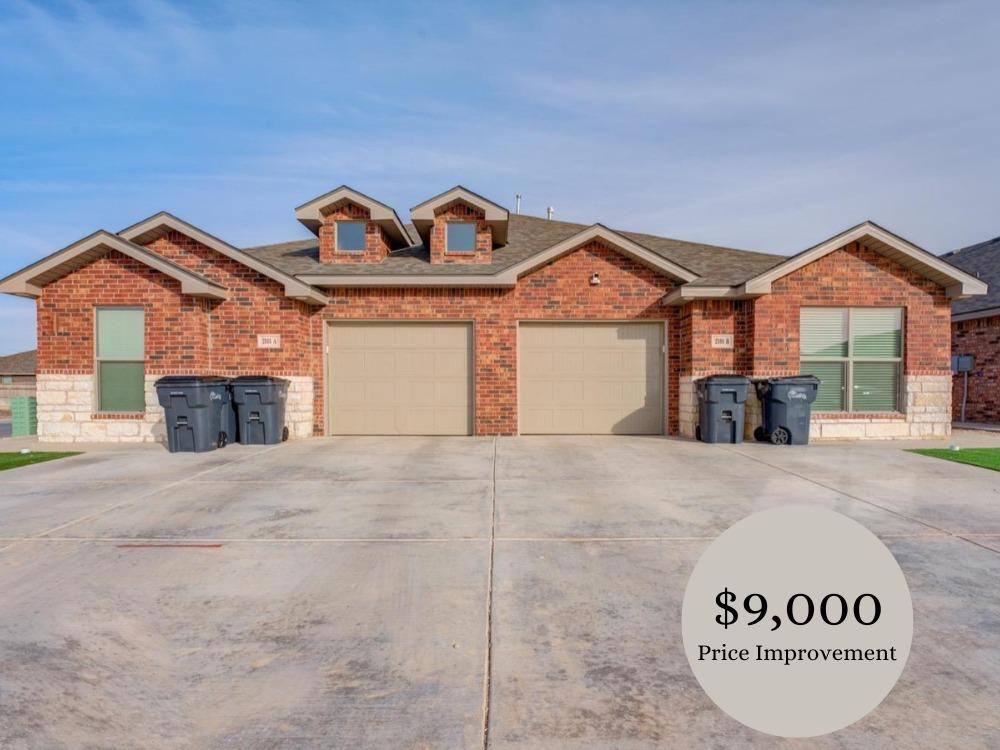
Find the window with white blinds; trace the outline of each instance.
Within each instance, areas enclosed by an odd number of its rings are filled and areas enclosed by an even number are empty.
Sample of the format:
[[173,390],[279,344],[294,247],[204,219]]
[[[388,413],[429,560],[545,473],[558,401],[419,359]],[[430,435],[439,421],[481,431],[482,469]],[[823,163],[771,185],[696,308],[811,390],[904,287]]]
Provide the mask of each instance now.
[[902,360],[902,308],[856,308],[806,307],[800,309],[800,347],[801,373],[814,375],[822,381],[813,411],[885,412],[898,411]]

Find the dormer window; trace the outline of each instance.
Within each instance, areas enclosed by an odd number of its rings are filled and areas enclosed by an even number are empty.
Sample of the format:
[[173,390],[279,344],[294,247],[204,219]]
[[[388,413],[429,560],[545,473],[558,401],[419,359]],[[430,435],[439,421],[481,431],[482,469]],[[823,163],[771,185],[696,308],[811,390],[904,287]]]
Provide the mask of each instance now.
[[447,223],[446,252],[451,253],[476,253],[476,240],[477,226],[475,222],[453,222]]
[[366,222],[362,221],[336,221],[336,250],[342,252],[364,252],[366,248],[365,238],[366,228]]

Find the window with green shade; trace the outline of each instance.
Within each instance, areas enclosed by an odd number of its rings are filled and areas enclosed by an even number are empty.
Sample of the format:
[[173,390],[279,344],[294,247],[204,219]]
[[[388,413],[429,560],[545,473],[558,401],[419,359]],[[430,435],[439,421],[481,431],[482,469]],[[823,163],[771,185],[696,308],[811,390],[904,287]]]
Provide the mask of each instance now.
[[145,412],[144,375],[144,312],[142,308],[124,307],[103,307],[96,310],[96,362],[98,397],[97,410],[103,412]]
[[805,307],[800,310],[800,368],[802,373],[816,375],[822,382],[812,410],[819,412],[898,412],[902,358],[902,308],[847,308]]

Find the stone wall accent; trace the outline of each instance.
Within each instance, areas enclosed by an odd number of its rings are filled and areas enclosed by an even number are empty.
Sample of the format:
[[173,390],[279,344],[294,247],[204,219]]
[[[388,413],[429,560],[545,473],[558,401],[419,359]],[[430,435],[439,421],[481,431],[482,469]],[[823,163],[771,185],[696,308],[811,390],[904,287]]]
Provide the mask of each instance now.
[[679,377],[678,398],[678,434],[682,437],[695,438],[695,429],[699,419],[697,395],[693,376],[683,375]]
[[[145,375],[145,412],[124,414],[96,413],[95,379],[92,375],[43,374],[38,376],[37,392],[38,406],[38,436],[40,442],[166,442],[166,428],[163,409],[159,405],[154,383],[161,375]],[[290,381],[286,412],[286,423],[289,427],[290,439],[306,438],[312,435],[313,413],[313,380],[307,376],[288,377]]]
[[[976,368],[968,374],[968,394],[965,417],[967,422],[1000,423],[1000,315],[957,322],[952,325],[952,354],[957,355],[974,355]],[[961,420],[961,406],[965,376],[957,373],[953,379],[953,420]]]
[[95,378],[90,374],[39,374],[37,381],[38,438],[41,442],[164,442],[166,438],[162,409],[159,405],[153,384],[159,375],[145,376],[145,393],[146,409],[144,413],[126,414],[101,414],[96,412]]
[[951,433],[951,376],[907,375],[903,379],[905,410],[902,414],[854,415],[816,415],[811,421],[811,437],[818,440],[841,439],[946,439]]
[[290,381],[286,406],[286,424],[289,429],[289,439],[298,439],[311,437],[313,433],[314,413],[313,414],[314,394],[313,378],[307,376],[287,376]]

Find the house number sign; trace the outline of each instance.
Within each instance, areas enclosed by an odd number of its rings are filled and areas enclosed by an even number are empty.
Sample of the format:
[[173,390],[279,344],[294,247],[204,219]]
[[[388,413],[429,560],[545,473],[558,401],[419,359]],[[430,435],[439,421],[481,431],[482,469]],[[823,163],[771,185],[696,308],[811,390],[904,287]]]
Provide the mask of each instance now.
[[711,337],[711,346],[715,349],[733,349],[733,336],[730,334],[713,334]]
[[263,349],[277,349],[281,348],[281,338],[280,334],[257,334],[257,347]]

